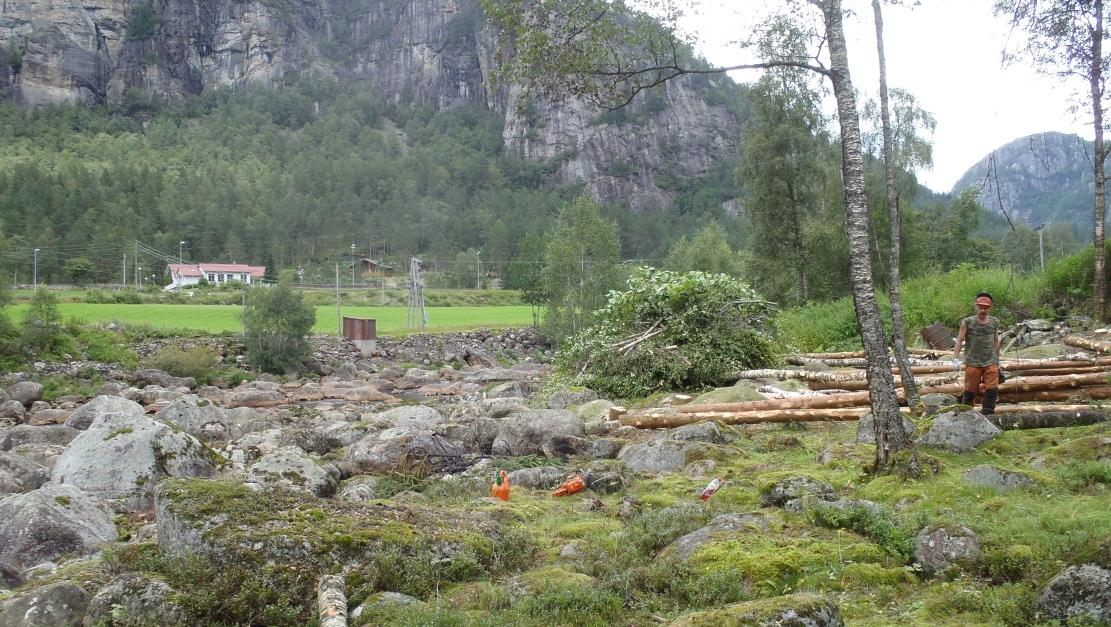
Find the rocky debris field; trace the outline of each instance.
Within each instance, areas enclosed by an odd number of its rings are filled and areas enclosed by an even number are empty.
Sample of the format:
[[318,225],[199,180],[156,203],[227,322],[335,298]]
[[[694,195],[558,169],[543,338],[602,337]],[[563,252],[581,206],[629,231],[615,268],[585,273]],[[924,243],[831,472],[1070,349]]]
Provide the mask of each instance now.
[[[978,413],[953,406],[954,398],[934,399],[932,416],[912,421],[919,444],[898,473],[869,480],[861,470],[873,457],[867,424],[839,423],[727,426],[704,421],[671,429],[639,430],[609,418],[614,401],[551,381],[548,348],[528,331],[475,332],[380,341],[376,354],[363,357],[348,343],[322,344],[314,357],[320,372],[299,378],[262,377],[226,390],[147,368],[112,376],[91,396],[45,397],[34,373],[10,374],[0,381],[0,625],[304,625],[315,617],[316,583],[324,575],[342,576],[351,624],[584,624],[764,625],[1019,624],[1041,621],[1111,623],[1111,429],[1108,425],[1002,432]],[[761,398],[751,383],[694,396],[652,399],[659,404]],[[499,470],[507,471],[509,500],[490,497]],[[575,476],[582,491],[555,497],[552,492]],[[724,484],[704,501],[698,496],[714,477]]]

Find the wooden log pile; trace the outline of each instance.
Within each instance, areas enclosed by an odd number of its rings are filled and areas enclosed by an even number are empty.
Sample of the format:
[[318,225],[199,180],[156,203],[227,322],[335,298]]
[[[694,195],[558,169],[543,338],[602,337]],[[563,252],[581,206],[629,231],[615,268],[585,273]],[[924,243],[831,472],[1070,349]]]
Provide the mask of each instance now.
[[[713,420],[729,424],[752,424],[764,422],[825,421],[855,420],[871,410],[865,371],[860,370],[827,372],[785,369],[765,369],[739,372],[733,376],[737,379],[793,379],[805,381],[812,390],[821,390],[827,393],[733,403],[693,404],[620,413],[611,416],[625,424],[640,428],[674,427],[704,420]],[[1027,425],[1091,424],[1083,421],[1107,420],[1108,414],[1101,409],[1084,403],[1111,398],[1111,357],[1091,357],[1079,354],[1056,359],[1030,359],[1008,360],[1002,363],[1009,377],[1000,387],[998,414],[1017,414],[1033,416],[1005,423],[1018,425],[1007,428],[1038,428]],[[928,365],[914,365],[913,374],[935,374],[940,376],[917,379],[920,394],[944,394],[959,396],[963,390],[963,375],[947,362]],[[812,353],[799,356],[797,362],[821,360],[830,366],[861,359],[854,353]],[[898,368],[893,367],[899,400],[905,403]]]

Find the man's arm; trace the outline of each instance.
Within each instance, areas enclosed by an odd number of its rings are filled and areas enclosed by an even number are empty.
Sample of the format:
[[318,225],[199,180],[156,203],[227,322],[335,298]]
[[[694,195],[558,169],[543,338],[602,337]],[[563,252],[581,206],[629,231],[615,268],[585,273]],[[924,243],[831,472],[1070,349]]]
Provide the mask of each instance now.
[[958,359],[963,344],[966,338],[967,332],[967,327],[966,323],[963,319],[957,336],[953,354],[954,359]]

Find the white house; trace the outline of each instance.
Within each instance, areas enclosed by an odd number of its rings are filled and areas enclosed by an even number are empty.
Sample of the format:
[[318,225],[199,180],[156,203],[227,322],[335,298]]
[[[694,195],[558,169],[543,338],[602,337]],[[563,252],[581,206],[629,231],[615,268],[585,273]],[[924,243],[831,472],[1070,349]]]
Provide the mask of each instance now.
[[218,285],[234,281],[249,285],[260,281],[265,273],[265,268],[261,266],[252,266],[240,264],[197,263],[199,264],[169,264],[172,282],[163,289],[167,291],[171,291],[198,284],[204,278],[210,285]]

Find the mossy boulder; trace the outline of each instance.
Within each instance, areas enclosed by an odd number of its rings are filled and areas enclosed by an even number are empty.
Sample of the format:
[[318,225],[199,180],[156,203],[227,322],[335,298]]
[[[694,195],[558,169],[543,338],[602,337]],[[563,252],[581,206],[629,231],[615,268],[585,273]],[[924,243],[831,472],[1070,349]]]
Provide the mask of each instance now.
[[46,560],[53,560],[66,555],[81,555],[94,552],[103,545],[118,539],[118,533],[113,520],[113,512],[99,499],[75,486],[50,484],[41,488],[0,500],[0,561],[27,567]]
[[835,500],[835,492],[833,487],[827,482],[803,475],[795,475],[782,478],[761,488],[761,506],[785,506],[792,501],[806,497],[812,497],[819,500],[830,501]]
[[1035,480],[1022,473],[1005,470],[992,465],[985,464],[970,469],[964,473],[963,478],[964,482],[973,486],[990,488],[1003,492],[1033,485]]
[[954,452],[968,452],[999,436],[1002,432],[998,427],[986,419],[981,413],[974,411],[948,411],[933,416],[932,424],[918,443],[928,446]]
[[222,459],[193,436],[145,415],[106,414],[99,417],[69,444],[52,470],[52,482],[59,484],[72,484],[103,497],[120,499],[129,507],[148,508],[152,502],[154,487],[163,478],[176,476],[207,477],[213,474]]
[[742,402],[747,401],[765,400],[764,396],[755,390],[751,383],[746,381],[742,381],[731,387],[714,389],[701,394],[693,400],[690,404],[695,405]]
[[934,523],[921,530],[915,539],[915,561],[929,574],[938,574],[956,567],[967,568],[973,565],[981,558],[980,539],[973,531],[962,525],[954,524]]
[[711,610],[686,615],[671,623],[671,627],[739,627],[743,626],[792,627],[841,627],[844,622],[836,605],[829,599],[811,594],[800,593],[733,604]]
[[[396,507],[383,504],[365,505],[315,498],[303,492],[279,489],[252,490],[241,484],[223,481],[170,479],[159,485],[156,501],[157,546],[164,555],[196,553],[243,568],[267,562],[301,565],[308,569],[331,572],[344,566],[371,571],[379,581],[405,579],[408,573],[438,565],[444,581],[464,580],[478,576],[504,555],[495,556],[495,544],[504,534],[497,522],[487,516],[418,506]],[[385,584],[381,589],[413,592]]]
[[176,592],[165,583],[132,573],[126,573],[114,579],[98,591],[89,603],[83,624],[89,626],[103,625],[122,626],[157,625],[161,627],[185,627],[189,625],[184,611],[178,601]]
[[1090,624],[1104,625],[1111,624],[1111,570],[1095,564],[1082,564],[1068,567],[1054,577],[1040,593],[1037,603],[1039,611],[1044,617],[1067,622],[1067,624]]
[[100,395],[79,407],[71,413],[65,422],[66,426],[81,430],[87,429],[95,419],[102,415],[112,413],[119,413],[137,415],[144,413],[143,407],[135,402],[118,396]]
[[4,603],[0,610],[0,625],[27,627],[52,627],[74,625],[80,625],[88,602],[88,594],[79,586],[71,582],[64,581],[29,590]]
[[613,407],[614,403],[605,399],[595,399],[579,406],[574,412],[585,422],[603,420],[607,418],[609,408]]

